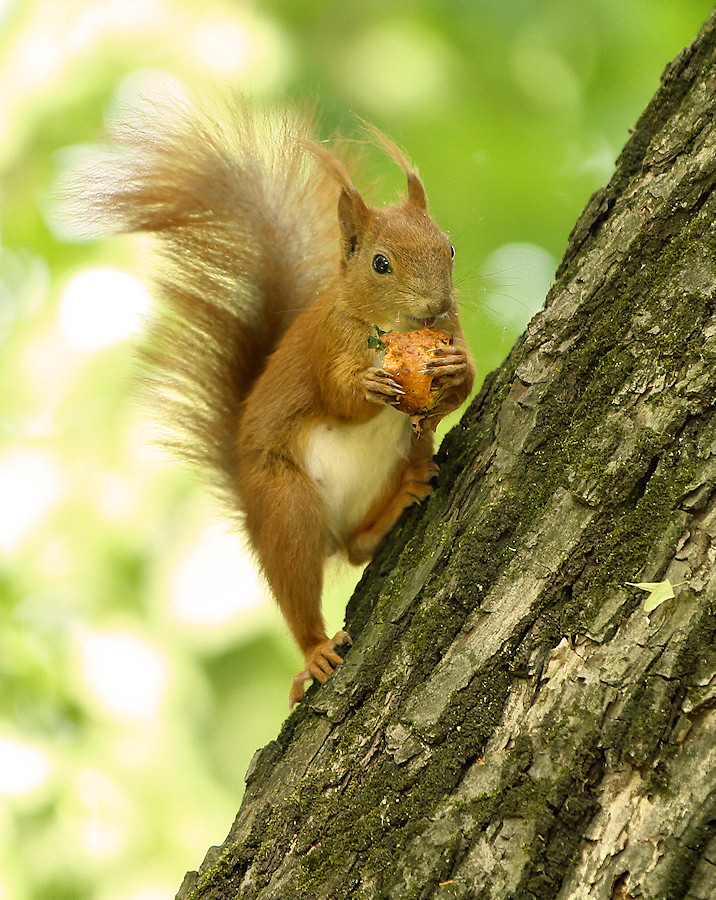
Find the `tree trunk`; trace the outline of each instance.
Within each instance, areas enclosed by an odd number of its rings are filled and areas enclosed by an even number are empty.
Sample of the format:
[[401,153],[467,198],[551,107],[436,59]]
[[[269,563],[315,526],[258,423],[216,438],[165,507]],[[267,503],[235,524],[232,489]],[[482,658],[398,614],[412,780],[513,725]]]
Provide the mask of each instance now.
[[[442,446],[440,487],[429,502],[407,513],[366,573],[348,608],[347,626],[355,640],[343,666],[288,719],[279,737],[256,755],[248,774],[246,797],[228,837],[182,885],[179,898],[287,900],[494,898],[686,898],[704,900],[716,894],[716,443],[716,13],[695,42],[671,64],[618,162],[612,182],[592,198],[574,230],[545,306]],[[647,614],[642,603],[648,594],[628,582],[672,582],[676,595]]]

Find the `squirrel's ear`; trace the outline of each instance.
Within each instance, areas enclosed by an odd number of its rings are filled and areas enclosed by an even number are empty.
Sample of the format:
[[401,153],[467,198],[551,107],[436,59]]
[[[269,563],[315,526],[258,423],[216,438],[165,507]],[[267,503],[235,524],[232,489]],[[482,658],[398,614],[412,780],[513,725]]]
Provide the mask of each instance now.
[[338,215],[343,242],[344,254],[346,259],[353,255],[362,240],[368,217],[368,210],[365,203],[356,189],[349,191],[344,187],[341,191],[338,203]]
[[408,204],[409,206],[425,210],[427,209],[427,199],[424,187],[417,174],[412,170],[407,172]]

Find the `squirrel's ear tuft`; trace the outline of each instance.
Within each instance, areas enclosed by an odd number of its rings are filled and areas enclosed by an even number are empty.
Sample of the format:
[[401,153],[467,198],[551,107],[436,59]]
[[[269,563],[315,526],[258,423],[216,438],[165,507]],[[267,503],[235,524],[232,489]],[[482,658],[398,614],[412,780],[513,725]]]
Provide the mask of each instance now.
[[427,197],[421,181],[414,167],[405,154],[393,140],[369,122],[362,120],[363,128],[375,145],[379,147],[394,160],[396,164],[402,168],[407,178],[408,198],[408,206],[418,209],[427,210]]
[[362,197],[355,188],[349,191],[343,187],[338,202],[338,215],[344,250],[344,255],[346,259],[353,255],[362,241],[368,218],[368,209]]
[[355,191],[349,174],[346,168],[341,161],[328,150],[325,146],[305,137],[297,136],[296,143],[307,153],[314,157],[325,170],[345,192]]
[[408,200],[408,205],[415,208],[425,210],[427,209],[427,199],[424,187],[416,172],[410,170],[407,174]]

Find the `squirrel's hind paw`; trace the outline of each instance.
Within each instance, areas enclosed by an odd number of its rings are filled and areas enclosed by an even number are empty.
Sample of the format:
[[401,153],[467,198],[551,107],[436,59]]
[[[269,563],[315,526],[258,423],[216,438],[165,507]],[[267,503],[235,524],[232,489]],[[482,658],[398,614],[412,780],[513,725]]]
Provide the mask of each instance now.
[[293,676],[289,698],[289,709],[292,710],[296,703],[301,702],[305,696],[305,684],[313,679],[308,669],[305,669]]
[[343,662],[343,657],[336,652],[338,648],[351,646],[352,642],[350,635],[345,631],[339,631],[332,639],[323,641],[310,649],[306,654],[306,669],[298,673],[293,677],[289,700],[289,706],[292,710],[294,705],[304,699],[306,683],[316,679],[319,683],[324,684],[336,666]]

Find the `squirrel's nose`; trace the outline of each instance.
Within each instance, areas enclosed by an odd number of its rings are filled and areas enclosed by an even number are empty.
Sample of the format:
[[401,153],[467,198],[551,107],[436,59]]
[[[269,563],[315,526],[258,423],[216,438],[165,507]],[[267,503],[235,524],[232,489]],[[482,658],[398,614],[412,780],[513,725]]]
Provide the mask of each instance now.
[[454,298],[451,292],[445,292],[439,297],[431,299],[429,306],[429,310],[433,317],[439,316],[449,311],[452,307],[454,303]]

